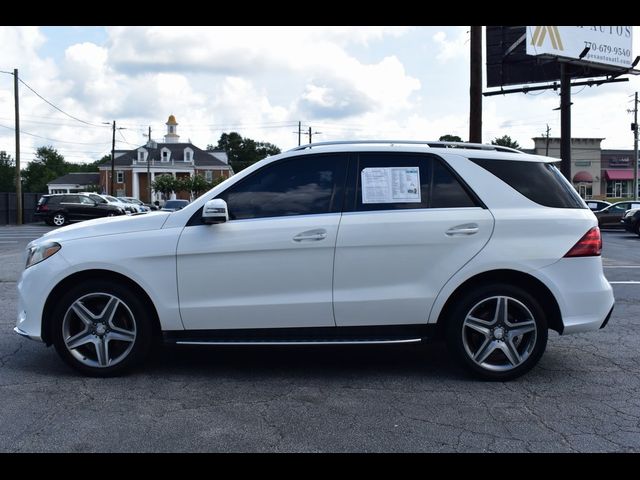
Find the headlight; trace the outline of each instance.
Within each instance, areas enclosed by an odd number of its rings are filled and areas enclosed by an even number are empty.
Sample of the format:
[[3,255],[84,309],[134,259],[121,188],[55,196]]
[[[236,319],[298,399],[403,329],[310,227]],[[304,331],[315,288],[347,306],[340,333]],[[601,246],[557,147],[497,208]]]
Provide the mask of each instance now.
[[27,268],[40,262],[48,258],[53,255],[61,249],[61,245],[55,242],[49,242],[40,245],[34,246],[29,248],[27,255],[26,265],[25,268]]

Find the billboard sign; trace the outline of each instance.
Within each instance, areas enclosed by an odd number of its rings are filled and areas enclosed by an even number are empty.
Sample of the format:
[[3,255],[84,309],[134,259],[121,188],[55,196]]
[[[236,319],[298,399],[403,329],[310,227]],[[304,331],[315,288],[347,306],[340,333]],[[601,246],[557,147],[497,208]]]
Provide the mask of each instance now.
[[[633,61],[632,52],[632,26],[526,26],[526,54],[534,56],[545,55],[578,60],[585,62],[624,68],[630,68]],[[580,59],[580,55],[586,47],[591,47],[584,57]]]

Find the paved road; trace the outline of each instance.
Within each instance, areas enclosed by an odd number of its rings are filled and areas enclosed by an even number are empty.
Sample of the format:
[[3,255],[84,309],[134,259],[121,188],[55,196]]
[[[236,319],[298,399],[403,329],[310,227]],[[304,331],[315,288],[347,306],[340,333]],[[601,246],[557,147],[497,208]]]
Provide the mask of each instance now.
[[[126,377],[100,380],[80,377],[68,369],[51,349],[13,335],[16,299],[15,282],[22,267],[21,250],[28,241],[28,227],[0,227],[0,241],[17,241],[0,247],[0,451],[16,452],[33,451],[217,451],[297,452],[318,451],[575,452],[640,451],[640,284],[614,283],[617,305],[608,327],[602,331],[564,337],[551,333],[546,354],[538,367],[521,379],[506,384],[472,381],[451,364],[442,345],[403,347],[376,347],[163,349],[140,370]],[[613,282],[640,282],[640,237],[619,232],[604,233],[604,261],[608,278]]]

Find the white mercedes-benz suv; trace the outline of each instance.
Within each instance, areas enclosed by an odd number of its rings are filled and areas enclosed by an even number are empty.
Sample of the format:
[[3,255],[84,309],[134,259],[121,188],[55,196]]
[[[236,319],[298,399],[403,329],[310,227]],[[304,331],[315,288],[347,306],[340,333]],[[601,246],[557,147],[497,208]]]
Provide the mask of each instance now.
[[88,221],[51,231],[28,245],[25,270],[20,277],[17,334],[54,346],[63,360],[85,374],[100,376],[118,375],[144,359],[154,341],[203,345],[308,345],[414,343],[442,334],[455,358],[470,371],[485,379],[507,380],[525,373],[538,362],[546,348],[548,329],[564,334],[596,330],[606,325],[615,303],[611,287],[602,272],[600,232],[594,215],[554,165],[557,159],[530,155],[503,147],[463,143],[395,141],[324,142],[303,146],[261,161],[229,178],[180,211]]

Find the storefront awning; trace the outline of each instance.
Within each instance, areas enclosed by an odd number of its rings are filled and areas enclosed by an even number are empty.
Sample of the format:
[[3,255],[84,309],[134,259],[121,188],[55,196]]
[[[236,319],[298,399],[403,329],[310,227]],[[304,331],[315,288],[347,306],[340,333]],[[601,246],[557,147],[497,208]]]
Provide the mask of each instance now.
[[589,172],[585,171],[579,171],[574,175],[573,180],[574,183],[585,182],[593,182],[593,177]]
[[605,170],[605,180],[633,180],[633,169],[609,169]]

